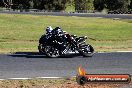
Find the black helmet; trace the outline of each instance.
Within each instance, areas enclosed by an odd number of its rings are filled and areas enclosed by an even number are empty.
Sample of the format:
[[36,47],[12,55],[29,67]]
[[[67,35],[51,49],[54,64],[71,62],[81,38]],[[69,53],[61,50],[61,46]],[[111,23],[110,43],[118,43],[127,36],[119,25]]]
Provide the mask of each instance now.
[[53,31],[53,34],[58,36],[62,36],[64,34],[61,28],[60,27],[56,27]]

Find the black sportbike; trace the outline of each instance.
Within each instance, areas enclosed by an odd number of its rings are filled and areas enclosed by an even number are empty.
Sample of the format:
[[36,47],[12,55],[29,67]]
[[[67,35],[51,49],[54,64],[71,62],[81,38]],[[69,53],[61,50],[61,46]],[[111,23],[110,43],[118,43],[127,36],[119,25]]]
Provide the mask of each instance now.
[[71,35],[66,33],[60,36],[57,35],[59,34],[46,34],[42,35],[40,39],[39,40],[39,44],[38,49],[41,54],[44,54],[49,57],[58,57],[62,55],[66,54],[70,52],[79,52],[80,54],[81,55],[85,57],[89,57],[93,56],[94,52],[94,48],[91,45],[87,44],[86,43],[87,36],[79,37],[75,36],[77,35]]

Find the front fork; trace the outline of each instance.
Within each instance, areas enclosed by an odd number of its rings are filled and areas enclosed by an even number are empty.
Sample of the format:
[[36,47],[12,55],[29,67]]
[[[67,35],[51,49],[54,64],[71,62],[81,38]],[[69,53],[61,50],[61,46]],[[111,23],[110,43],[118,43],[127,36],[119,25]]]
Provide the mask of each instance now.
[[87,36],[83,36],[85,37],[79,37],[78,40],[74,39],[73,39],[72,43],[75,48],[75,50],[76,50],[80,51],[80,46],[81,44],[87,42],[85,41],[87,38]]

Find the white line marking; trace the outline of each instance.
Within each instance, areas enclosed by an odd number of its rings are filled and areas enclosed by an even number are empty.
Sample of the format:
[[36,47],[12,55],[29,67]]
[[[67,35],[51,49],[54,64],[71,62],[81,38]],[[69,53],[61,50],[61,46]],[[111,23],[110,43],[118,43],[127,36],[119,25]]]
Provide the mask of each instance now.
[[0,79],[0,81],[6,80],[4,79]]
[[36,77],[34,78],[46,79],[59,79],[68,78],[72,78],[77,76],[66,76],[64,77]]
[[[7,80],[23,80],[32,79],[34,78],[7,78]],[[6,79],[5,78],[5,80],[6,80]]]
[[44,79],[56,79],[65,78],[63,77],[37,77],[35,78]]
[[[109,52],[93,52],[96,53],[111,53],[122,52],[132,52],[132,51],[111,51],[113,52],[107,51]],[[74,52],[69,52],[70,54],[74,54]],[[77,51],[77,53],[78,53],[78,52]]]
[[66,76],[68,77],[39,77],[27,78],[10,78],[0,79],[0,81],[7,80],[22,80],[35,79],[67,79],[72,78],[77,76],[68,76],[70,77]]
[[132,51],[116,51],[119,52],[132,52]]
[[122,53],[125,52],[132,52],[132,51],[115,51],[113,52],[94,52],[97,53],[111,53],[122,52]]

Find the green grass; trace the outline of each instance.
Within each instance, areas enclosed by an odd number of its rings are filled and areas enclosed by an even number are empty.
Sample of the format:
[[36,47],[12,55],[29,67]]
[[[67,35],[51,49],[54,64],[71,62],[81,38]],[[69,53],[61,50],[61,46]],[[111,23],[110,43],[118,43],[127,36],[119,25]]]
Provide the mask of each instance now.
[[0,14],[0,52],[10,52],[33,51],[37,51],[37,49],[38,41],[40,37],[45,31],[46,26],[51,25],[54,29],[54,27],[59,26],[64,30],[70,33],[71,34],[75,34],[79,36],[81,36],[85,35],[91,38],[93,38],[86,41],[88,42],[91,44],[92,44],[96,51],[109,51],[128,50],[132,50],[132,21],[130,20],[119,20],[94,18],[78,17],[66,17],[60,16],[62,17],[56,16],[44,16],[26,15],[6,14]]

